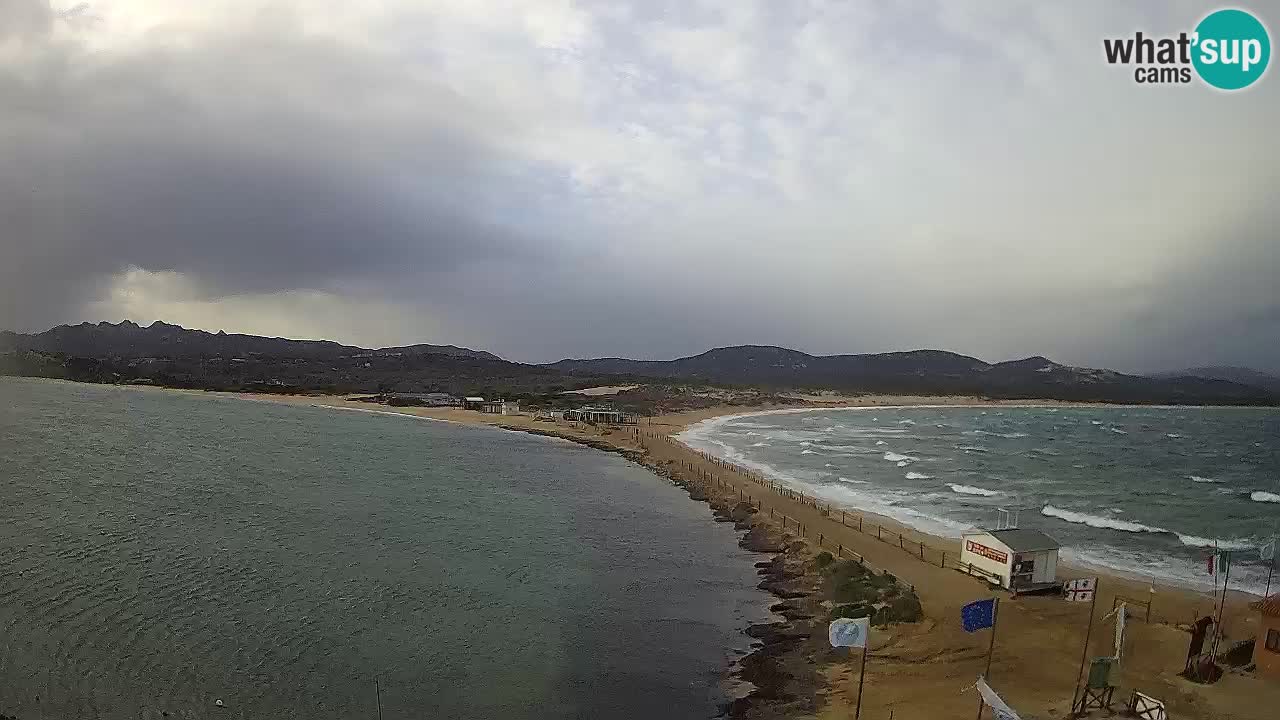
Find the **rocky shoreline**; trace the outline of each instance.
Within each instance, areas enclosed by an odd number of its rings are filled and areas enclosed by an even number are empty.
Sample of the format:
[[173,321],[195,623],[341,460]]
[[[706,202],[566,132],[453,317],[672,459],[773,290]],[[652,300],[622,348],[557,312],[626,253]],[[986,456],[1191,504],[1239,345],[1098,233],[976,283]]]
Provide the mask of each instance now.
[[743,631],[758,645],[737,662],[730,675],[753,686],[748,693],[727,703],[721,711],[728,718],[779,719],[814,714],[818,709],[818,702],[826,690],[818,665],[832,657],[826,642],[824,619],[828,610],[822,605],[822,577],[809,544],[762,517],[755,507],[728,491],[718,492],[708,484],[687,476],[678,467],[656,461],[647,451],[627,448],[609,442],[542,429],[503,425],[504,429],[564,439],[600,450],[617,453],[687,491],[693,500],[710,504],[717,522],[730,522],[741,532],[740,547],[769,557],[754,564],[761,579],[757,586],[778,600],[768,608],[782,619],[774,622],[751,625]]

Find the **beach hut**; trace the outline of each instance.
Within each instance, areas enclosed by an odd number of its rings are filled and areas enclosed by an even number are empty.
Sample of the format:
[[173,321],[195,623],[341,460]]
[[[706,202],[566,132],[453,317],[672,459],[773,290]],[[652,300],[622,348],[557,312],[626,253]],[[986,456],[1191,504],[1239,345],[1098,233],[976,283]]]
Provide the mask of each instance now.
[[1029,529],[1007,528],[966,533],[962,538],[961,565],[971,574],[983,577],[991,582],[1016,593],[1043,589],[1057,585],[1056,574],[1060,543],[1041,531]]
[[1255,642],[1253,657],[1258,676],[1280,682],[1280,594],[1275,594],[1250,606],[1260,613],[1260,624]]

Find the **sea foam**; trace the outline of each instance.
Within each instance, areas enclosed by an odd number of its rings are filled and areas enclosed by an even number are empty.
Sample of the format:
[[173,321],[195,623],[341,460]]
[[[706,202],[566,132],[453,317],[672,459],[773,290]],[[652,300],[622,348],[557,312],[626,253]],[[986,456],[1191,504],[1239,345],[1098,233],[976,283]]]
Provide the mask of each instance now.
[[1250,499],[1256,502],[1280,503],[1280,494],[1278,494],[1262,491],[1255,491],[1250,494]]
[[[1239,550],[1252,548],[1256,545],[1250,540],[1228,540],[1205,538],[1193,535],[1179,533],[1159,527],[1113,518],[1107,518],[1058,508],[1047,504],[1042,510],[1043,515],[1060,519],[1068,522],[1087,525],[1091,527],[1135,533],[1165,534],[1175,537],[1186,547],[1217,547],[1230,550]],[[1279,496],[1276,502],[1280,502]]]
[[996,496],[1001,494],[1000,492],[979,487],[953,483],[947,483],[953,492],[961,494],[988,497]]
[[1224,482],[1219,479],[1202,477],[1194,475],[1187,476],[1192,482],[1199,483],[1207,483],[1216,484]]
[[891,462],[911,462],[917,460],[918,458],[911,456],[903,455],[889,451],[884,453],[884,460]]
[[922,480],[931,479],[934,477],[929,475],[921,473],[915,472],[907,472],[904,477],[909,480]]

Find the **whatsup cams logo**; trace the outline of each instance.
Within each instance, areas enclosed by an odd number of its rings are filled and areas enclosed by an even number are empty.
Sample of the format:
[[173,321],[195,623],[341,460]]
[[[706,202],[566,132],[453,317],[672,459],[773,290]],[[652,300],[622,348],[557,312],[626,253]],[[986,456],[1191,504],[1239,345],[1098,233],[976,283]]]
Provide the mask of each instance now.
[[1211,87],[1227,91],[1239,90],[1251,86],[1263,76],[1269,63],[1271,44],[1267,29],[1259,19],[1247,11],[1236,9],[1220,9],[1204,17],[1191,33],[1183,32],[1171,37],[1150,37],[1140,31],[1131,37],[1103,39],[1103,47],[1107,62],[1112,65],[1134,66],[1133,79],[1138,84],[1190,84],[1195,76]]

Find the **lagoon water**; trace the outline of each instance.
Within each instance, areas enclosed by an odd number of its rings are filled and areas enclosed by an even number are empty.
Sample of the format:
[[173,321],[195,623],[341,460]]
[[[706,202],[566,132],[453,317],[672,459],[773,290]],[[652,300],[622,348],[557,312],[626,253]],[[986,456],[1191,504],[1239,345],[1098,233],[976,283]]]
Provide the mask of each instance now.
[[693,427],[682,436],[687,443],[757,470],[836,505],[886,515],[927,532],[954,537],[975,526],[991,527],[1000,508],[1018,509],[1020,526],[1039,528],[1064,542],[1066,559],[1187,586],[1210,588],[1215,580],[1205,570],[1206,547],[1235,550],[1231,587],[1262,593],[1268,574],[1258,547],[1280,534],[1280,409],[1117,407],[874,408],[769,413],[714,419]]
[[379,691],[384,718],[706,718],[725,700],[722,679],[729,662],[750,647],[741,629],[766,617],[767,596],[755,589],[754,558],[737,548],[732,527],[709,522],[709,510],[646,471],[613,455],[543,438],[413,419],[159,391],[0,378],[0,712],[32,718],[376,718]]

